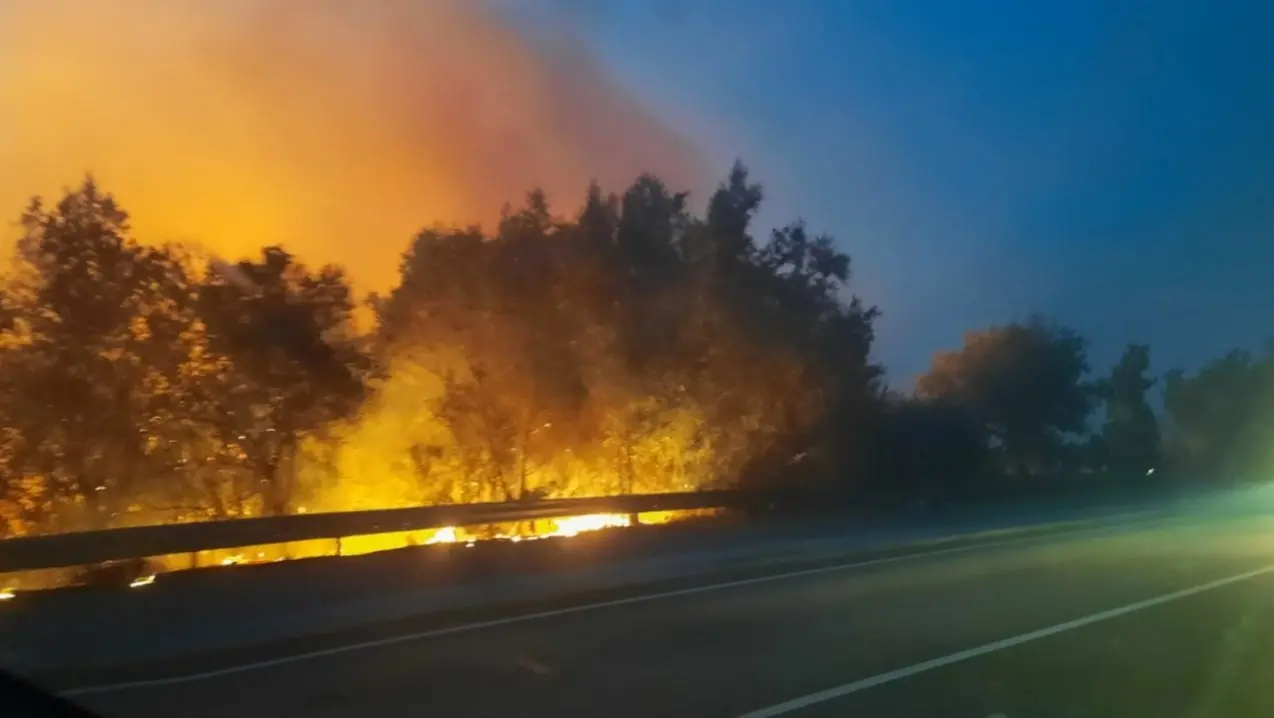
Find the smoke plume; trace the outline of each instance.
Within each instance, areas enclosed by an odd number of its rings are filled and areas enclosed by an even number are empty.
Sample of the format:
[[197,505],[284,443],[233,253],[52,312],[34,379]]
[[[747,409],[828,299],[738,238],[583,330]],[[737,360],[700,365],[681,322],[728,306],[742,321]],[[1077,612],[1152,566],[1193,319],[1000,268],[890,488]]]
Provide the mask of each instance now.
[[0,0],[0,212],[13,219],[31,194],[53,195],[91,171],[133,216],[139,238],[149,241],[182,240],[234,257],[279,242],[310,260],[342,262],[365,287],[382,287],[392,281],[400,253],[416,230],[429,223],[488,221],[532,186],[542,186],[562,210],[576,207],[590,178],[616,189],[642,171],[656,171],[676,187],[694,187],[703,181],[698,162],[685,142],[603,74],[585,54],[556,52],[532,41],[478,0]]

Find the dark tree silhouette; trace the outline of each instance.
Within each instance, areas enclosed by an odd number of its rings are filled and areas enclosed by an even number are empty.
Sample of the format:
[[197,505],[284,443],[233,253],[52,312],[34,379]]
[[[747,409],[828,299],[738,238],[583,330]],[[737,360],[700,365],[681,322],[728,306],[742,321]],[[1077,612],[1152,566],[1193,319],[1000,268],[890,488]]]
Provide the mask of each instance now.
[[219,406],[218,434],[251,466],[262,487],[263,510],[274,515],[289,512],[293,496],[293,472],[289,464],[303,440],[356,410],[362,397],[362,373],[367,367],[353,332],[351,292],[341,270],[329,266],[313,272],[279,247],[266,248],[258,261],[242,261],[232,267],[220,266],[200,289],[199,303],[211,350],[227,359],[217,397]]
[[916,388],[921,395],[963,407],[982,423],[994,448],[1001,454],[1005,471],[1018,474],[1055,473],[1062,465],[1064,437],[1083,433],[1091,405],[1092,389],[1084,380],[1088,370],[1085,340],[1073,331],[1038,317],[1027,321],[966,333],[964,348],[935,356],[930,372],[920,379]]
[[1209,362],[1191,376],[1179,371],[1169,372],[1165,380],[1164,401],[1168,420],[1167,453],[1182,469],[1204,480],[1228,480],[1259,477],[1268,470],[1274,438],[1274,357],[1271,353],[1257,358],[1248,352],[1237,350]]
[[1120,471],[1145,472],[1155,468],[1159,454],[1160,436],[1157,420],[1145,394],[1157,383],[1146,375],[1150,366],[1150,351],[1148,345],[1130,344],[1107,378],[1097,385],[1098,394],[1104,402],[1107,416],[1101,435],[1105,461],[1110,468]]

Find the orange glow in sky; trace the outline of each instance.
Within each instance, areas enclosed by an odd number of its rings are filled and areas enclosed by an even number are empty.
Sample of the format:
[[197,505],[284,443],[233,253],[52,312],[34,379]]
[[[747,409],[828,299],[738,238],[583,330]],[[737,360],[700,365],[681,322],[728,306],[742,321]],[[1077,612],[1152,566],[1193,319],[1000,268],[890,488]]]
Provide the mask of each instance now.
[[609,80],[587,56],[537,46],[476,0],[117,0],[0,0],[0,215],[14,220],[31,194],[53,195],[91,171],[133,216],[136,234],[145,241],[183,240],[235,257],[266,244],[281,243],[311,261],[340,261],[364,287],[383,287],[392,282],[399,256],[414,232],[426,224],[491,220],[505,201],[518,202],[528,188],[542,185],[561,212],[574,211],[590,178],[618,191],[640,171],[656,171],[676,187],[696,187],[703,179],[694,153],[680,137]]

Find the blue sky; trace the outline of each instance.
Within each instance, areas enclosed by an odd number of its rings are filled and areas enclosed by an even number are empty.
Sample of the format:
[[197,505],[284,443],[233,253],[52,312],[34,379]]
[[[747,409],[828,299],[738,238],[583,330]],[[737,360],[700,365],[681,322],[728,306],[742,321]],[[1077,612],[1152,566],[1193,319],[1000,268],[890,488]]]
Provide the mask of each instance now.
[[933,351],[958,345],[963,331],[1041,311],[1089,335],[1094,366],[1103,372],[1129,340],[1150,342],[1156,369],[1187,368],[1236,346],[1260,347],[1274,332],[1274,44],[1267,41],[1274,19],[1274,3],[1085,0],[1018,2],[981,0],[562,0],[525,5],[520,12],[588,46],[614,76],[689,136],[723,173],[734,156],[744,158],[768,192],[764,225],[799,216],[836,237],[855,262],[854,291],[882,308],[877,354],[901,389],[926,367]]

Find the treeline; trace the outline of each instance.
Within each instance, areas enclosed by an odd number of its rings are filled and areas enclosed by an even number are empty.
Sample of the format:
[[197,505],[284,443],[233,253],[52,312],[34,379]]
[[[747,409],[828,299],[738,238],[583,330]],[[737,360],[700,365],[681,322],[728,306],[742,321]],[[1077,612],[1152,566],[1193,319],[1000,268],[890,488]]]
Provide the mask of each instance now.
[[[930,371],[919,379],[913,396],[888,398],[884,404],[882,431],[888,445],[875,488],[896,495],[929,498],[992,491],[1024,492],[1065,489],[1068,485],[1091,489],[1169,483],[1223,486],[1268,479],[1274,455],[1274,348],[1262,357],[1238,350],[1205,364],[1193,375],[1176,369],[1157,377],[1152,371],[1150,347],[1132,342],[1108,373],[1092,375],[1084,337],[1038,315],[1025,320],[967,333],[960,349],[935,355]],[[1162,399],[1161,413],[1151,405]]]
[[340,267],[310,267],[277,246],[233,265],[179,246],[144,246],[131,238],[125,212],[91,180],[49,207],[36,199],[21,218],[22,234],[4,287],[0,403],[3,530],[8,534],[136,523],[431,503],[684,490],[775,479],[777,467],[811,450],[815,427],[834,398],[875,392],[880,372],[868,360],[875,310],[845,298],[850,261],[829,240],[793,223],[758,243],[748,231],[762,194],[740,165],[710,200],[705,218],[690,216],[685,197],[646,175],[618,196],[590,187],[578,214],[568,219],[552,215],[542,193],[532,192],[521,210],[507,211],[491,235],[474,228],[425,230],[405,249],[397,287],[360,305]]
[[[590,186],[580,209],[568,218],[551,211],[542,193],[534,192],[489,233],[473,227],[423,230],[404,250],[397,285],[384,295],[358,299],[340,267],[310,267],[279,246],[233,264],[182,245],[146,246],[131,238],[125,211],[90,179],[51,206],[35,199],[21,216],[21,235],[0,292],[0,535],[134,524],[358,508],[744,486],[836,498],[939,495],[949,485],[1086,472],[1144,473],[1166,460],[1193,471],[1238,470],[1259,458],[1273,361],[1234,354],[1191,377],[1172,373],[1165,382],[1168,430],[1162,431],[1146,397],[1151,384],[1148,349],[1133,345],[1107,378],[1091,379],[1082,337],[1039,318],[969,334],[962,350],[939,356],[912,396],[891,393],[870,354],[877,311],[851,295],[849,257],[798,221],[758,239],[751,224],[763,193],[737,164],[699,217],[688,212],[687,197],[644,175],[619,195]],[[1094,411],[1102,406],[1106,424],[1092,431]]]

